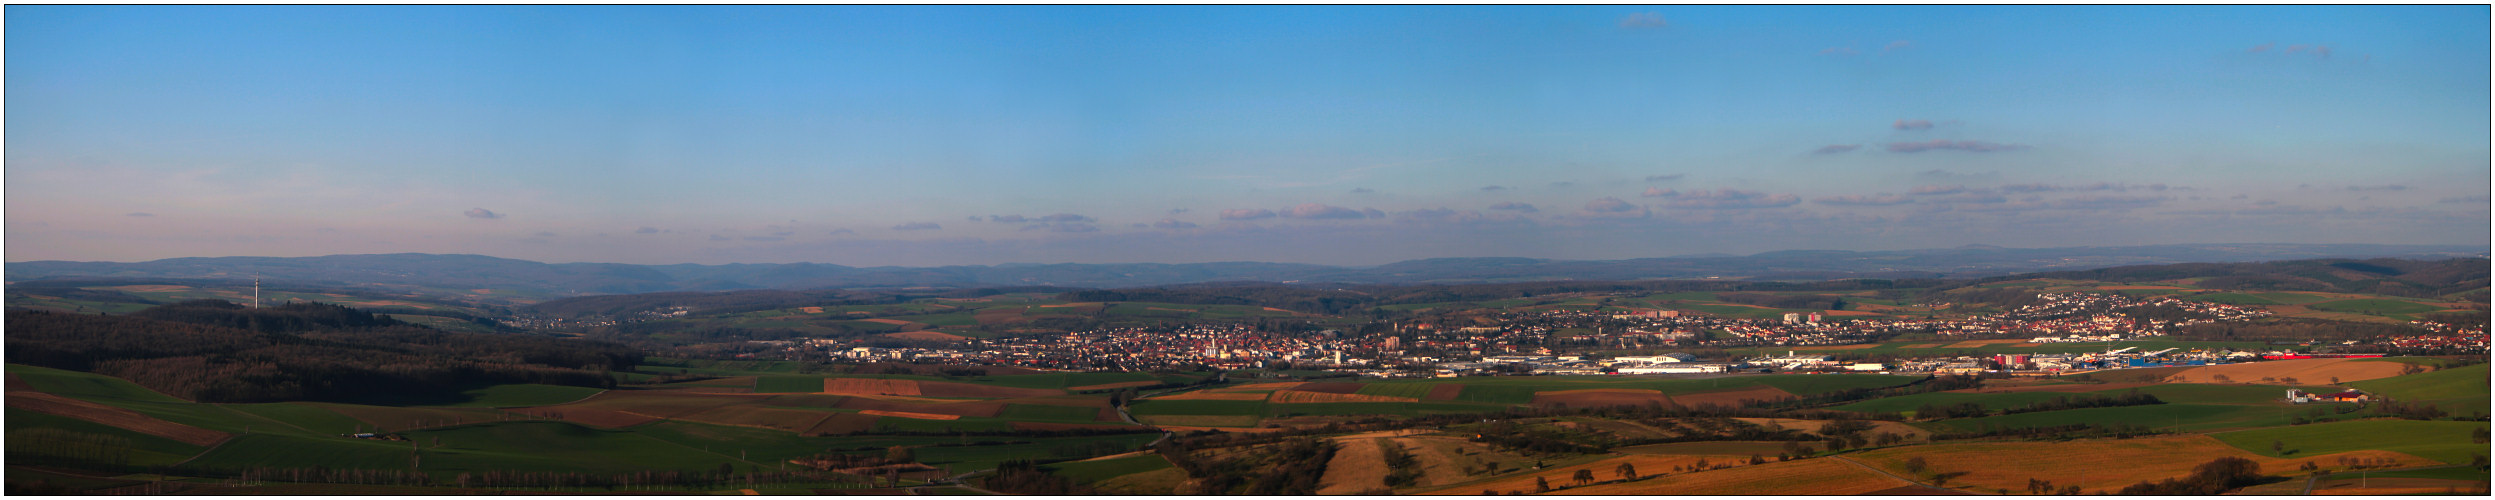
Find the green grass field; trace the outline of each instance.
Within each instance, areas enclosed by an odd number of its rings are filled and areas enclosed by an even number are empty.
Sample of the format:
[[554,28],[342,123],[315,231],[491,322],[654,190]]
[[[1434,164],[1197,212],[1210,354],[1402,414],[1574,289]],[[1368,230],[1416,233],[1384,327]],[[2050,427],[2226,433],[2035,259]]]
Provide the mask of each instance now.
[[2325,476],[2325,480],[2369,478],[2403,478],[2444,479],[2470,481],[2489,481],[2490,472],[2473,467],[2463,465],[2459,466],[2397,471],[2382,471],[2359,473],[2341,473]]
[[2097,408],[2039,412],[1918,423],[1914,425],[1939,432],[1975,432],[1988,428],[2038,427],[2080,424],[2101,425],[2119,423],[2135,424],[2158,430],[2174,430],[2178,425],[2183,432],[2198,432],[2288,425],[2295,416],[2311,411],[2311,407],[2171,403],[2155,405]]
[[356,432],[359,428],[369,430],[369,425],[348,416],[316,406],[294,403],[263,403],[259,404],[231,404],[222,406],[228,409],[258,416],[281,423],[285,427],[269,426],[254,427],[254,432],[280,432],[288,428],[300,430],[304,433],[315,435],[337,435]]
[[1436,402],[1418,403],[1299,403],[1266,405],[1270,417],[1309,416],[1389,415],[1402,416],[1413,416],[1429,414],[1494,412],[1506,409],[1509,405]]
[[1160,432],[1110,435],[1049,438],[1015,438],[1028,443],[984,446],[930,446],[913,449],[921,463],[943,467],[956,473],[993,468],[999,463],[1008,460],[1025,459],[1041,461],[1083,458],[1133,450],[1160,438]]
[[2323,311],[2353,313],[2379,316],[2406,321],[2418,319],[2415,314],[2444,310],[2443,307],[2428,305],[2404,300],[2382,299],[2350,299],[2306,304],[2307,308]]
[[1897,375],[1856,374],[1830,374],[1826,375],[1772,375],[1710,380],[1736,380],[1747,379],[1778,388],[1797,395],[1806,396],[1850,389],[1890,387],[1907,384],[1925,377]]
[[[2472,430],[2488,429],[2486,422],[2373,419],[2217,433],[2210,435],[2237,448],[2266,456],[2279,457],[2303,456],[2361,450],[2381,450],[2405,453],[2450,464],[2467,464],[2476,456],[2487,455],[2488,444],[2472,442]],[[2273,441],[2282,444],[2285,450],[2297,452],[2290,456],[2272,450]]]
[[5,410],[7,432],[11,435],[7,440],[8,452],[14,462],[19,455],[38,456],[48,451],[42,448],[44,442],[21,433],[42,429],[51,429],[93,435],[111,436],[127,439],[129,463],[135,465],[167,465],[180,462],[208,448],[78,419],[12,408]]
[[1373,383],[1364,385],[1355,392],[1357,394],[1412,398],[1417,399],[1424,398],[1438,384],[1377,384]]
[[1009,431],[1013,428],[1010,420],[998,418],[967,417],[955,420],[935,420],[908,418],[887,417],[876,420],[874,426],[875,432],[932,432],[939,433],[962,432],[998,432]]
[[38,391],[73,398],[93,401],[112,400],[170,402],[185,402],[180,399],[150,390],[125,380],[96,374],[16,364],[7,364],[6,373],[16,377]]
[[[777,430],[675,421],[664,421],[631,428],[634,433],[701,452],[743,457],[754,462],[770,464],[824,452],[828,449],[853,447],[862,437],[806,437]],[[920,439],[951,439],[912,437]]]
[[[722,463],[736,463],[741,467],[749,462],[737,458],[737,450],[710,449],[676,443],[632,431],[600,430],[562,422],[525,421],[475,425],[436,430],[404,433],[426,447],[426,467],[430,470],[556,470],[590,472],[622,472],[655,469],[678,469],[715,467]],[[404,462],[408,443],[392,442],[395,457]],[[749,463],[769,463],[757,459]]]
[[1538,388],[1530,385],[1508,385],[1481,383],[1475,383],[1467,380],[1462,390],[1453,398],[1458,401],[1515,405],[1529,404]]
[[1168,460],[1157,454],[1145,454],[1131,457],[1103,460],[1072,462],[1063,462],[1047,465],[1042,468],[1060,477],[1065,477],[1079,484],[1091,484],[1121,476],[1175,467]]
[[2187,294],[2178,298],[2194,301],[2238,305],[2278,305],[2283,303],[2279,301],[2249,293],[2233,292],[2217,292],[2213,293]]
[[1924,405],[1944,406],[1973,403],[1990,410],[1999,410],[2072,396],[2068,394],[2042,392],[1983,394],[1937,392],[1875,399],[1828,408],[1834,410],[1878,413],[1882,412],[1911,414]]
[[824,391],[825,386],[824,377],[811,375],[769,375],[755,377],[754,393],[819,393]]
[[2461,415],[2487,412],[2490,402],[2489,365],[2479,364],[2464,367],[2389,378],[2348,383],[2347,385],[2364,391],[2386,395],[2402,401],[2434,403],[2446,411]]
[[1133,403],[1130,407],[1130,413],[1137,415],[1265,415],[1267,403],[1263,401],[1197,400],[1141,400]]
[[1008,420],[1062,422],[1091,422],[1098,416],[1100,409],[1091,407],[1034,405],[1026,404],[1008,404],[998,417]]
[[[1846,411],[1911,413],[1925,404],[1940,406],[1968,403],[1974,403],[1991,410],[1999,410],[2054,400],[2059,397],[2102,396],[2118,396],[2133,391],[2154,396],[2170,404],[2193,404],[2236,405],[2275,408],[2284,406],[2279,402],[2287,386],[2249,385],[2163,384],[2130,389],[2119,389],[2070,393],[2042,392],[1990,393],[1963,393],[1949,392],[1929,393],[1874,399],[1829,408]],[[2319,386],[2304,388],[2309,391],[2320,390]]]

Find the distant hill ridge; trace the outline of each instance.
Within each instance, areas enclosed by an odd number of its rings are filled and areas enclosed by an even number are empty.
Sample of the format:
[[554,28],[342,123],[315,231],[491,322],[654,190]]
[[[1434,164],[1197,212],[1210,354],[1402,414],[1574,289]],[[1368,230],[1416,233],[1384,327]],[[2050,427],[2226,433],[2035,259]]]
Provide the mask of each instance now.
[[1559,260],[1506,257],[1421,259],[1368,267],[1252,262],[1169,264],[1014,264],[993,266],[857,267],[816,263],[702,265],[647,265],[600,263],[552,264],[479,255],[382,254],[305,257],[228,257],[182,258],[133,263],[49,261],[9,262],[4,271],[10,282],[74,279],[264,280],[310,284],[491,290],[543,297],[683,291],[950,286],[1044,286],[1110,288],[1232,281],[1389,284],[1519,282],[1524,281],[1682,279],[1814,280],[1853,278],[1979,278],[2024,273],[2183,263],[2222,263],[2327,258],[2397,258],[2434,260],[2487,256],[2487,247],[2449,245],[2278,244],[2197,244],[2124,247],[2010,248],[1972,245],[1957,248],[1883,251],[1790,250],[1742,256],[1707,255],[1617,260]]

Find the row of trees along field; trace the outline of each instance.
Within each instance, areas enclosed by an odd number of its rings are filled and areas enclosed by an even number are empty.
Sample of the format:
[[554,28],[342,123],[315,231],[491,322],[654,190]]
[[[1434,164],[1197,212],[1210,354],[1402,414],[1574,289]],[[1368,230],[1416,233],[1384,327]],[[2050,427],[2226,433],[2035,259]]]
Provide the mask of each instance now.
[[612,388],[611,370],[627,370],[642,361],[641,351],[617,344],[517,335],[493,335],[444,332],[330,304],[302,304],[250,309],[214,299],[160,306],[128,316],[85,315],[35,311],[8,311],[8,362],[104,374],[122,378],[166,394],[202,402],[254,402],[300,400],[356,400],[380,393],[409,398],[451,397],[460,390],[494,384],[529,383]]

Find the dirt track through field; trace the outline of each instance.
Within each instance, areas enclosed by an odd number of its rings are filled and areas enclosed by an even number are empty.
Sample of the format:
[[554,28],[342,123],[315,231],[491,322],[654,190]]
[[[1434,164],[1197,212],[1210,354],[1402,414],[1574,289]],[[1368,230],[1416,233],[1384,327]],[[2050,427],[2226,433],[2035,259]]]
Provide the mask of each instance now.
[[1385,477],[1389,471],[1384,462],[1383,453],[1375,439],[1336,439],[1339,446],[1328,463],[1319,482],[1316,495],[1344,495],[1386,489]]

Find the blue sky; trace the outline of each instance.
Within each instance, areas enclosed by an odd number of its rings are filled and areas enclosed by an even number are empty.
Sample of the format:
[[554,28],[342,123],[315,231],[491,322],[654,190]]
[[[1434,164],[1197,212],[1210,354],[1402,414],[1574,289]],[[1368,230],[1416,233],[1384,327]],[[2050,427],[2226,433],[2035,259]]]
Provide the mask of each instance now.
[[1416,258],[1480,256],[1605,259],[1802,249],[1882,250],[1983,244],[2022,247],[2251,242],[2485,244],[2489,241],[2489,40],[2487,7],[1820,7],[1596,6],[1556,7],[1004,7],[8,6],[5,258],[125,261],[197,256],[420,252],[471,253],[554,262],[822,262],[848,265],[1260,261],[1369,265]]

